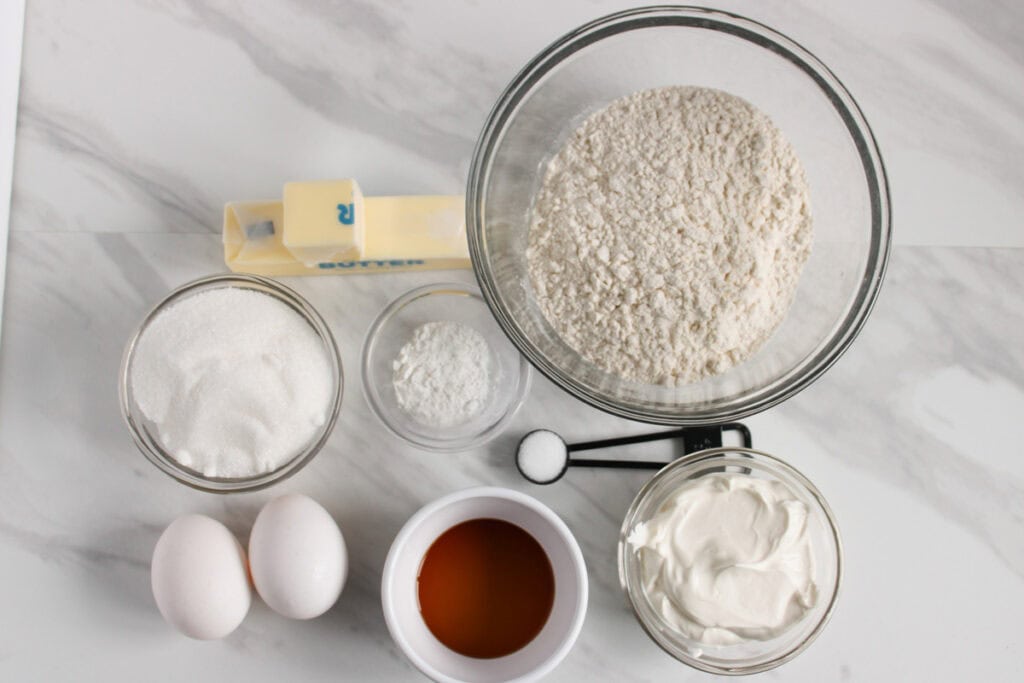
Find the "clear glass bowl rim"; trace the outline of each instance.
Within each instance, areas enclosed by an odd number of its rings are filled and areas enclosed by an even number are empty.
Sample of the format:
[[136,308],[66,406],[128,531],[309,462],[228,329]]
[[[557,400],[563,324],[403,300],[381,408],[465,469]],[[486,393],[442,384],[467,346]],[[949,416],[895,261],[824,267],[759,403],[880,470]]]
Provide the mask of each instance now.
[[[220,273],[192,280],[174,289],[147,313],[125,347],[119,373],[119,400],[121,413],[136,446],[152,464],[169,476],[194,489],[215,493],[228,493],[260,490],[290,477],[308,464],[327,442],[336,424],[341,407],[344,384],[343,368],[337,344],[327,324],[316,310],[306,299],[290,288],[274,280],[262,276],[234,273]],[[275,470],[247,478],[210,478],[182,467],[167,454],[152,447],[142,435],[130,398],[128,371],[139,338],[154,318],[172,304],[186,297],[195,290],[210,286],[237,287],[260,291],[259,287],[265,287],[281,298],[310,324],[324,343],[336,382],[328,418],[313,442],[284,465]]]
[[[841,538],[835,517],[825,498],[809,479],[793,466],[776,457],[761,451],[739,447],[720,447],[701,451],[678,458],[657,472],[639,491],[629,506],[620,529],[617,553],[619,579],[621,587],[637,620],[652,641],[673,657],[694,668],[710,673],[726,675],[744,675],[768,671],[789,661],[801,653],[818,637],[830,620],[837,604],[842,582],[844,564]],[[680,470],[722,465],[748,467],[777,468],[785,473],[802,487],[802,491],[817,504],[836,547],[835,561],[836,577],[829,596],[826,608],[810,633],[796,645],[773,657],[751,665],[731,667],[716,665],[673,648],[657,636],[657,625],[646,620],[638,603],[646,600],[642,594],[634,595],[633,591],[642,592],[640,585],[633,586],[628,583],[626,570],[627,542],[637,511],[660,482],[671,476],[678,475]]]
[[[885,167],[874,135],[858,104],[834,73],[802,45],[762,23],[732,13],[702,7],[661,5],[625,10],[596,19],[562,36],[532,59],[505,88],[489,114],[474,150],[467,182],[466,221],[470,257],[481,292],[501,328],[524,357],[544,376],[578,399],[613,415],[650,423],[686,426],[737,420],[765,410],[795,395],[819,378],[842,356],[861,330],[876,302],[888,263],[892,232],[890,191]],[[691,407],[675,406],[650,409],[613,398],[584,386],[545,357],[522,332],[505,305],[486,256],[487,250],[482,238],[486,192],[494,154],[521,100],[540,79],[569,56],[607,37],[639,28],[680,26],[719,31],[754,43],[784,58],[811,78],[828,98],[846,126],[863,165],[870,200],[871,234],[868,262],[852,307],[827,345],[786,382],[775,386],[763,387],[727,405]]]
[[524,402],[531,386],[532,376],[529,363],[519,353],[519,389],[500,419],[479,433],[459,439],[444,440],[420,438],[406,432],[388,420],[382,408],[378,390],[371,378],[371,358],[381,331],[388,321],[409,303],[426,296],[456,293],[482,299],[478,290],[472,285],[456,282],[440,282],[416,287],[406,292],[387,304],[368,329],[362,348],[361,361],[361,375],[364,397],[374,415],[385,428],[399,438],[416,447],[435,452],[459,452],[482,446],[500,434],[513,419]]

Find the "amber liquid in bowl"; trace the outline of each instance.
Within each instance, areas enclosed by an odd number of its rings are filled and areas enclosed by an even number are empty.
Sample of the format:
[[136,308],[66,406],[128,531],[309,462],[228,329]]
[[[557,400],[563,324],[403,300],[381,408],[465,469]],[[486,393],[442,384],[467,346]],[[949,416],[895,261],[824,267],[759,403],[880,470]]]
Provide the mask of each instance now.
[[553,607],[555,591],[554,573],[549,558],[538,541],[519,526],[502,520],[483,518],[463,522],[447,530],[434,541],[425,555],[420,568],[417,587],[420,611],[429,630],[445,646],[464,656],[489,659],[508,655],[522,649],[537,636],[545,625]]

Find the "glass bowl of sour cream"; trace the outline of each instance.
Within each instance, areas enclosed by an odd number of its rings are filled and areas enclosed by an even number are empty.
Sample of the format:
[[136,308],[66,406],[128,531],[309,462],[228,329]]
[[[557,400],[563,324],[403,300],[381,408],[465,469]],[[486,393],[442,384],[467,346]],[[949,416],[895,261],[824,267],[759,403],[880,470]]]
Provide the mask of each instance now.
[[742,448],[720,448],[703,451],[678,459],[658,472],[640,491],[627,512],[620,534],[618,552],[620,582],[642,627],[656,643],[675,658],[695,668],[717,674],[751,674],[775,668],[801,653],[825,627],[835,607],[842,576],[842,547],[835,519],[824,497],[803,474],[771,455]]

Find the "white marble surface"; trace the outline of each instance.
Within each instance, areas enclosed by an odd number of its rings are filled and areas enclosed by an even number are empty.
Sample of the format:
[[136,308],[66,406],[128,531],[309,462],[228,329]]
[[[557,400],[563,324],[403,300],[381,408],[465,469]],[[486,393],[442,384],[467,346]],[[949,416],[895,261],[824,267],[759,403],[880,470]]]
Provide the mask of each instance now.
[[[0,375],[0,680],[418,680],[387,635],[379,604],[379,575],[391,537],[418,506],[448,491],[479,483],[513,486],[547,501],[575,531],[588,561],[592,588],[589,614],[579,643],[551,680],[695,680],[705,678],[658,651],[635,623],[618,588],[613,558],[620,518],[645,475],[579,471],[549,489],[528,486],[511,469],[510,446],[527,429],[546,425],[572,438],[645,430],[576,403],[540,378],[508,433],[484,449],[452,457],[404,447],[373,421],[358,387],[358,350],[370,319],[390,298],[438,274],[287,280],[322,311],[338,337],[349,379],[340,423],[327,449],[299,475],[268,492],[221,497],[187,490],[157,471],[136,452],[117,412],[115,381],[122,346],[144,311],[176,284],[221,269],[217,231],[225,200],[275,195],[286,179],[356,176],[368,194],[461,191],[472,145],[488,107],[521,64],[565,30],[623,5],[605,2],[456,3],[115,1],[82,3],[35,0],[28,5]],[[819,382],[784,405],[748,420],[757,446],[786,458],[816,482],[836,512],[844,536],[847,573],[838,609],[828,629],[808,651],[763,680],[1016,680],[1024,660],[1019,621],[1024,611],[1024,323],[1024,229],[1024,42],[1024,12],[1019,4],[948,1],[723,3],[795,37],[835,70],[858,99],[875,129],[891,173],[898,243],[878,308],[850,352]],[[244,538],[262,502],[283,491],[302,491],[324,502],[345,530],[353,562],[349,584],[335,610],[313,622],[287,622],[257,603],[239,631],[223,642],[197,643],[178,636],[159,618],[148,590],[148,562],[159,531],[178,514],[200,510],[226,522]]]

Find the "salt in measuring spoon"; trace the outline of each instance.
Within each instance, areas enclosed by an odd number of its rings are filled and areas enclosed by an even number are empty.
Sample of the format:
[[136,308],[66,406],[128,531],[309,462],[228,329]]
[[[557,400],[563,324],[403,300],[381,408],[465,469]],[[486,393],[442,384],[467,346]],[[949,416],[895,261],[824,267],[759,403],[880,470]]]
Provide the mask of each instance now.
[[660,469],[669,463],[660,461],[573,458],[570,454],[579,451],[600,449],[668,439],[682,439],[683,455],[722,446],[722,432],[733,431],[740,433],[744,448],[752,448],[752,441],[749,429],[741,423],[728,423],[709,427],[695,427],[573,444],[567,444],[561,436],[550,430],[540,429],[529,432],[521,439],[516,452],[516,467],[525,479],[533,483],[542,485],[551,484],[564,476],[570,466],[579,467],[597,467],[621,469]]

